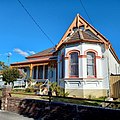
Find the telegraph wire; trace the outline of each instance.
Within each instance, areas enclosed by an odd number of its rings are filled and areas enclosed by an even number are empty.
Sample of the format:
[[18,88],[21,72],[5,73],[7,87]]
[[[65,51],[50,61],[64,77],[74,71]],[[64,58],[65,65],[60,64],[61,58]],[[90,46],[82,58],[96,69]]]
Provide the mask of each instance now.
[[85,7],[84,6],[83,2],[81,1],[83,0],[80,0],[82,6],[86,14],[92,25],[93,25],[93,23],[89,15],[88,14],[88,13]]
[[53,45],[55,45],[48,35],[47,35],[44,31],[40,26],[29,12],[25,7],[20,0],[17,0],[19,3],[29,16],[39,29],[47,38]]

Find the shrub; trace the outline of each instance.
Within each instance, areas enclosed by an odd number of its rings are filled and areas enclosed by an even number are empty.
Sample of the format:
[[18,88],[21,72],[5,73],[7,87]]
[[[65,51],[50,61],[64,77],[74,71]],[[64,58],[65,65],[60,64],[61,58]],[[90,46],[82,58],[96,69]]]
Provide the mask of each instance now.
[[26,91],[23,89],[12,89],[12,92],[14,93],[18,92],[23,93]]
[[41,82],[37,82],[34,86],[34,88],[36,88],[40,89],[41,85],[43,85],[43,83]]
[[60,87],[55,81],[53,84],[52,82],[50,87],[53,93],[55,92],[56,96],[61,96],[66,97],[70,94],[67,92],[65,94],[65,89]]
[[29,87],[25,89],[25,92],[30,92],[28,93],[33,92],[35,91],[33,87]]

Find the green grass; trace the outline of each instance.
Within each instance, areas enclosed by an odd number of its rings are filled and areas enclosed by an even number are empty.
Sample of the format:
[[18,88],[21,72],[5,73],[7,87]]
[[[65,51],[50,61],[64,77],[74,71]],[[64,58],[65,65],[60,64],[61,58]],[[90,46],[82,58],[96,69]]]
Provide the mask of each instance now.
[[[27,92],[26,90],[14,89],[13,91],[12,89],[11,95],[14,97],[25,98],[29,98],[34,99],[32,98],[37,99],[48,100],[48,97],[46,96],[38,96],[36,95],[35,97],[35,92]],[[79,100],[70,99],[64,98],[56,98],[52,97],[52,101],[55,102],[62,102],[67,103],[80,104],[84,105],[99,106],[100,104],[100,102],[93,101]],[[103,98],[99,98],[102,100],[103,100]]]
[[[11,92],[11,96],[13,97],[17,97],[25,99],[27,98],[32,99],[45,100],[49,100],[49,97],[47,96],[41,96],[35,95],[35,92],[28,92],[22,89],[23,90],[19,89],[13,89]],[[78,104],[92,106],[100,106],[102,102],[92,101],[82,100],[78,100],[72,99],[62,98],[52,97],[51,101],[52,100],[54,102],[62,102],[67,103]],[[106,97],[102,97],[100,98],[94,98],[94,100],[103,100],[104,102],[105,98]],[[115,108],[118,108],[120,109],[120,105],[118,105],[118,107],[115,106]],[[2,92],[0,89],[0,96],[2,96]],[[120,103],[120,100],[119,101]]]
[[63,98],[53,98],[53,101],[56,102],[61,102],[68,103],[79,104],[86,105],[95,106],[99,106],[99,103],[95,102],[91,101],[93,102],[89,101],[81,100],[76,100]]

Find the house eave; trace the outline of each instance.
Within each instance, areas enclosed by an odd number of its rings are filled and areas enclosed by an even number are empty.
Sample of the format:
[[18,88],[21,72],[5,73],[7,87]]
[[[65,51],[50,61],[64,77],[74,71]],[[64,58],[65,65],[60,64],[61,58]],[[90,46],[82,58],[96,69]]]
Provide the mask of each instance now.
[[57,51],[61,49],[62,47],[63,46],[69,44],[82,43],[93,43],[93,44],[97,43],[104,44],[104,42],[100,41],[91,40],[87,39],[81,39],[79,40],[71,41],[65,42],[60,45],[58,50]]

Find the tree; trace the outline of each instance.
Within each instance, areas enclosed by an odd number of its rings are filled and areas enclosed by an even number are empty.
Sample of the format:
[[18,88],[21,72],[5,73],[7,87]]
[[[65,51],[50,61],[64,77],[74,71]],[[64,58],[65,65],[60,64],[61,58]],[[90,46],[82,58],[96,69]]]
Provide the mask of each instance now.
[[20,73],[18,69],[16,68],[6,68],[8,69],[4,69],[2,73],[4,74],[2,74],[3,76],[3,81],[5,81],[5,84],[9,84],[9,86],[11,82],[13,86],[14,85],[14,81],[18,80],[16,79],[20,77]]
[[5,62],[0,61],[0,70],[7,69],[9,67],[3,63]]

